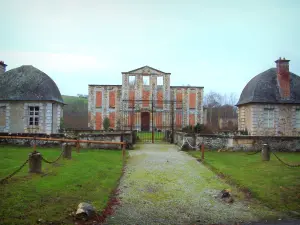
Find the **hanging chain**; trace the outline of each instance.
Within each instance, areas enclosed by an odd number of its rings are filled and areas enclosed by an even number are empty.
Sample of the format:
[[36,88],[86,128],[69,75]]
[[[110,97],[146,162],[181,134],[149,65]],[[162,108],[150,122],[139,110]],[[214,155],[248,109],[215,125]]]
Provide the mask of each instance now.
[[16,174],[28,163],[29,159],[27,159],[19,168],[9,175],[4,178],[0,180],[0,184],[4,184],[5,182]]

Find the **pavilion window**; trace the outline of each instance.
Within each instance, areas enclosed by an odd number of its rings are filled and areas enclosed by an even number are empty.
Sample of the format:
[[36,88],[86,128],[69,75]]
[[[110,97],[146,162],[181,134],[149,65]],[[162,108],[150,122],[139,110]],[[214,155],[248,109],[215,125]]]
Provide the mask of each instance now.
[[267,128],[273,128],[274,126],[274,109],[272,108],[266,108],[265,107],[263,116],[264,122],[264,127]]
[[296,125],[295,123],[297,129],[298,127],[300,130],[300,108],[299,108],[297,109],[296,110]]
[[0,126],[5,126],[6,124],[6,106],[0,106]]
[[32,126],[38,126],[39,124],[39,113],[40,111],[39,106],[29,106],[29,125]]

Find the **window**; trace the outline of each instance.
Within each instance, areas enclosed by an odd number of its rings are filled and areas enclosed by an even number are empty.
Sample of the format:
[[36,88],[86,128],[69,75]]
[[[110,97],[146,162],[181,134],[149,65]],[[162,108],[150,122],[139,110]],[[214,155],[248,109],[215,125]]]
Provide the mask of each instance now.
[[2,127],[6,125],[6,106],[0,106],[0,126],[2,126]]
[[163,84],[163,78],[164,77],[161,76],[157,77],[157,84],[158,86],[162,86]]
[[296,109],[296,128],[299,128],[300,130],[300,108]]
[[143,84],[146,85],[150,85],[150,77],[148,76],[143,76]]
[[37,126],[39,125],[39,107],[37,106],[30,106],[29,109],[29,125],[34,126],[32,125]]
[[265,108],[264,111],[264,127],[267,128],[273,128],[274,126],[274,109],[270,108]]
[[129,86],[135,86],[135,76],[129,76]]

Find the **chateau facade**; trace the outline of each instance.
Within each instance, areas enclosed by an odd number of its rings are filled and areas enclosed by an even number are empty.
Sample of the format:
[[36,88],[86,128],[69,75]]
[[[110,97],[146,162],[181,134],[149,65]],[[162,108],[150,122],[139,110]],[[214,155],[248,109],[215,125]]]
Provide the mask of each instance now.
[[135,129],[143,131],[150,131],[153,129],[165,129],[171,125],[178,129],[188,125],[194,125],[198,123],[203,124],[203,87],[187,86],[170,86],[171,73],[166,73],[148,66],[146,66],[127,72],[122,72],[122,85],[89,85],[88,112],[88,125],[91,129],[98,130],[103,130],[103,121],[105,117],[109,118],[110,124],[110,128],[115,130],[124,129]]

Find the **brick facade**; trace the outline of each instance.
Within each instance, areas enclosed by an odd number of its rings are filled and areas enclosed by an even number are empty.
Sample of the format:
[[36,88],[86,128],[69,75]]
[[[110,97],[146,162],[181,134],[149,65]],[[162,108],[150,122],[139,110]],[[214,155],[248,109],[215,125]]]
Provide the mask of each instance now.
[[[92,129],[103,129],[102,121],[107,116],[110,120],[111,128],[118,129],[120,124],[125,121],[129,124],[133,123],[140,124],[142,112],[150,111],[152,106],[151,103],[151,99],[156,100],[155,110],[157,110],[156,117],[153,121],[156,127],[160,127],[164,120],[162,111],[170,111],[170,104],[165,104],[164,101],[176,100],[175,110],[182,113],[181,115],[174,114],[174,122],[178,128],[191,124],[195,125],[197,123],[203,124],[203,87],[177,86],[170,86],[170,73],[165,73],[147,66],[141,68],[127,72],[122,72],[122,85],[89,85],[89,98],[88,105],[89,117],[88,126]],[[129,116],[133,106],[140,108],[140,112],[134,114],[136,115]],[[127,112],[127,118],[122,118],[123,112]],[[143,100],[143,102],[138,104],[133,100]],[[162,84],[157,82],[158,79],[162,79],[163,83]],[[180,115],[182,119],[183,118],[182,122],[178,123]],[[132,100],[126,102],[122,100]],[[152,119],[150,115],[150,120]]]

